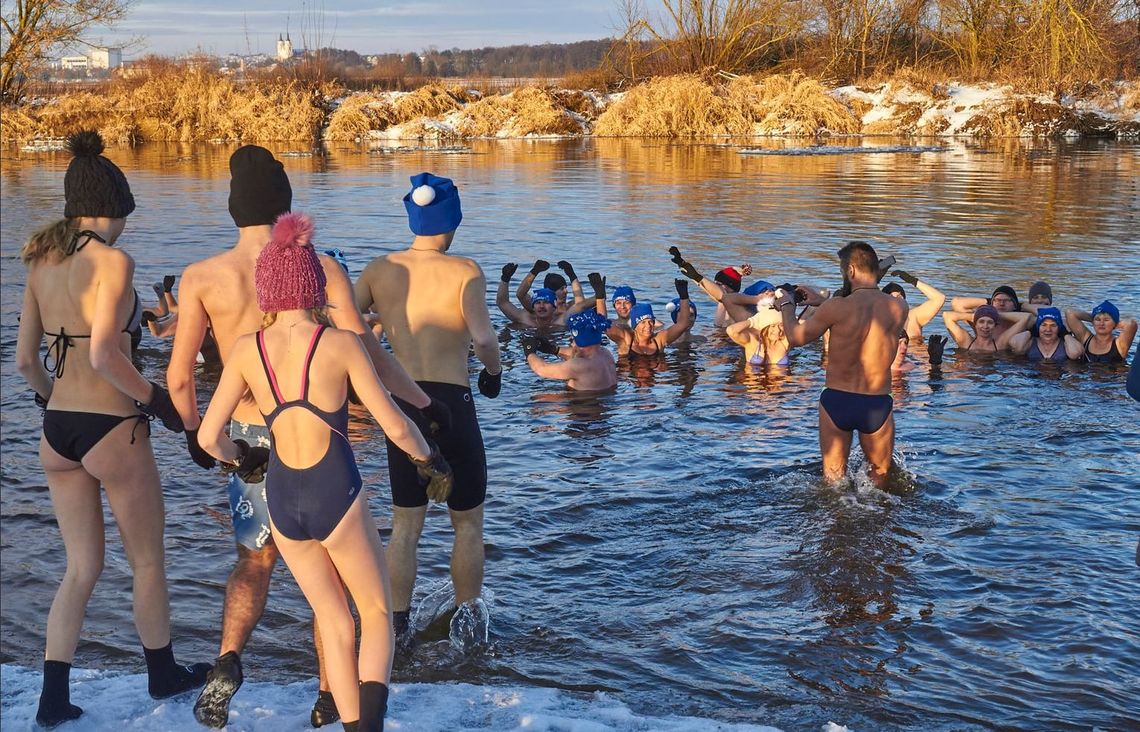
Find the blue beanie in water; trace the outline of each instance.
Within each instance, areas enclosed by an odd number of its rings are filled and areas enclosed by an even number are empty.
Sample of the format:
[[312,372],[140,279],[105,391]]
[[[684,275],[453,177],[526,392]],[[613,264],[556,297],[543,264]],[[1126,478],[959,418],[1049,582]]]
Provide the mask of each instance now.
[[629,324],[631,329],[636,329],[639,323],[645,320],[653,320],[654,316],[651,305],[647,303],[643,303],[632,306],[629,317]]
[[612,303],[616,304],[617,300],[626,300],[632,305],[637,305],[637,300],[633,288],[627,285],[623,285],[615,288],[612,299]]
[[556,304],[556,296],[553,290],[543,287],[532,292],[531,297],[532,304],[538,302],[546,302],[552,305],[552,306]]
[[[680,298],[675,298],[666,305],[666,309],[670,314],[673,324],[677,323],[678,317],[678,313],[680,306]],[[689,304],[692,315],[692,322],[695,322],[697,317],[697,308],[695,304],[690,301]]]
[[1063,322],[1061,311],[1055,307],[1040,307],[1037,311],[1037,316],[1035,325],[1038,329],[1044,320],[1051,319],[1058,325],[1060,335],[1064,335],[1066,331]]
[[456,230],[462,220],[462,215],[458,190],[451,179],[436,176],[425,172],[410,178],[412,188],[403,198],[411,231],[418,236],[430,236],[449,233]]
[[1116,324],[1120,324],[1120,314],[1119,309],[1111,302],[1106,300],[1092,308],[1091,315],[1095,318],[1096,315],[1103,313],[1109,315]]
[[760,280],[745,288],[743,294],[751,296],[758,295],[766,291],[775,291],[775,286],[766,281]]
[[578,347],[586,347],[600,344],[603,333],[611,326],[611,322],[595,311],[586,311],[574,315],[568,318],[567,324],[575,343]]

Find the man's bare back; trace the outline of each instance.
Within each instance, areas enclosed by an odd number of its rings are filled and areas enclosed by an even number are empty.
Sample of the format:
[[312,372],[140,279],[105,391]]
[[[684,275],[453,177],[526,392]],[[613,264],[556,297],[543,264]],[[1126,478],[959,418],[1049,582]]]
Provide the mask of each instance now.
[[891,383],[891,366],[897,351],[899,334],[906,324],[907,312],[906,303],[874,288],[861,288],[846,297],[825,301],[815,316],[822,316],[829,324],[830,336],[826,378],[826,387],[859,394],[889,394]]

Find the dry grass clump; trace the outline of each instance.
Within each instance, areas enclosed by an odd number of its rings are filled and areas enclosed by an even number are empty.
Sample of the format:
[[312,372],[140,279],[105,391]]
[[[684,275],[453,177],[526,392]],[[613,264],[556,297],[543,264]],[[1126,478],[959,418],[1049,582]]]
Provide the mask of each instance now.
[[598,117],[595,134],[608,137],[657,137],[674,138],[722,135],[727,134],[723,122],[723,101],[716,93],[714,87],[695,74],[680,75],[654,78],[632,89],[612,104]]
[[461,108],[463,104],[471,100],[470,95],[464,90],[457,88],[450,89],[438,83],[432,83],[400,97],[393,104],[392,124],[399,124],[422,117],[437,118]]
[[394,115],[391,103],[384,96],[368,93],[358,93],[345,98],[340,105],[330,116],[324,135],[325,139],[333,141],[355,141],[365,138],[373,130],[383,130],[389,126]]
[[1140,83],[1134,82],[1126,82],[1126,87],[1120,98],[1120,107],[1123,111],[1133,113],[1140,113]]
[[1023,97],[1010,100],[973,116],[963,126],[961,131],[983,138],[1030,136],[1052,136],[1073,132],[1086,136],[1112,136],[1118,132],[1117,125],[1096,114],[1075,111],[1059,104],[1029,97]]
[[768,76],[755,85],[755,94],[749,99],[747,86],[741,84],[743,77],[728,87],[733,98],[741,100],[735,106],[749,103],[751,114],[755,121],[755,131],[760,134],[816,135],[825,132],[848,134],[860,132],[860,121],[843,104],[831,96],[820,82],[797,71],[789,74],[776,74]]
[[468,105],[458,114],[455,123],[457,131],[464,137],[494,137],[499,136],[520,137],[532,135],[577,135],[583,132],[582,125],[570,115],[556,94],[546,89],[528,87],[500,96],[490,96]]
[[546,89],[557,105],[579,115],[588,120],[596,120],[600,111],[594,97],[576,88],[567,89]]

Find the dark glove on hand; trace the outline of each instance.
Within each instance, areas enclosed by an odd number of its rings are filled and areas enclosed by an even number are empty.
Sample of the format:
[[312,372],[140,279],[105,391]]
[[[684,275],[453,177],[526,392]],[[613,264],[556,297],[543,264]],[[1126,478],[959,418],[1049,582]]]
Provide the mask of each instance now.
[[46,410],[48,404],[48,400],[41,396],[38,392],[34,392],[34,404],[42,410]]
[[446,501],[452,491],[453,483],[453,473],[451,468],[444,459],[437,446],[433,441],[427,440],[430,450],[429,456],[422,460],[409,457],[410,461],[416,466],[419,477],[427,482],[426,489],[427,496],[434,502],[441,502]]
[[681,266],[685,263],[685,261],[679,250],[677,246],[672,246],[667,250],[671,256],[671,261],[673,261],[676,265]]
[[535,262],[530,271],[530,275],[536,275],[540,273],[549,269],[550,265],[548,261],[539,259]]
[[686,277],[699,283],[703,279],[703,275],[697,271],[695,267],[690,263],[684,260],[680,265],[681,273]]
[[539,336],[540,337],[536,337],[536,347],[539,352],[551,355],[558,355],[559,351],[559,347],[553,341],[548,338]]
[[238,464],[222,462],[221,467],[222,472],[228,474],[236,474],[244,483],[255,484],[263,481],[270,456],[269,448],[258,446],[251,447],[244,439],[238,439],[233,441],[239,450]]
[[176,275],[166,275],[163,279],[163,291],[166,293],[171,293],[176,280]]
[[478,388],[480,393],[488,398],[492,399],[498,397],[501,391],[502,381],[502,371],[493,375],[489,373],[485,366],[481,372],[478,379]]
[[689,298],[688,287],[688,282],[683,279],[675,279],[674,284],[679,297],[682,300],[686,300]]
[[605,298],[605,292],[606,280],[599,272],[592,272],[588,274],[588,280],[595,294],[596,298],[604,300]]
[[168,430],[179,433],[184,430],[183,420],[173,404],[170,395],[165,389],[154,382],[150,382],[152,389],[152,394],[148,403],[135,402],[142,413],[150,417],[158,418]]
[[578,279],[572,265],[566,260],[561,260],[557,262],[557,266],[565,272],[569,281],[573,282]]
[[501,276],[501,281],[508,284],[519,266],[517,263],[507,263],[502,267]]
[[530,356],[538,351],[538,339],[535,335],[523,335],[520,340],[525,358]]
[[428,426],[431,435],[435,435],[442,431],[449,431],[452,427],[452,414],[450,408],[444,403],[432,397],[428,405],[419,410],[423,416]]
[[927,343],[927,347],[930,363],[932,365],[938,365],[942,363],[944,350],[947,340],[946,336],[930,335]]
[[899,278],[913,286],[917,286],[918,282],[918,278],[903,270],[899,270],[895,269],[891,274]]
[[198,429],[186,429],[185,435],[188,451],[193,461],[199,466],[205,469],[213,469],[217,464],[215,459],[208,453],[200,447],[198,440]]

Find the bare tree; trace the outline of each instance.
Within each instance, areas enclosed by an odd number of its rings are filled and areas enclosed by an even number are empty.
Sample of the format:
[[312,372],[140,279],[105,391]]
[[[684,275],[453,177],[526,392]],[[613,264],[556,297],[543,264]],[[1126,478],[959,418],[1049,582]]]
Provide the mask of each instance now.
[[0,59],[0,99],[6,103],[18,102],[23,95],[27,83],[48,58],[48,53],[57,48],[84,42],[83,36],[92,26],[110,26],[125,18],[131,0],[14,0],[4,3],[0,19],[2,26],[3,55]]

